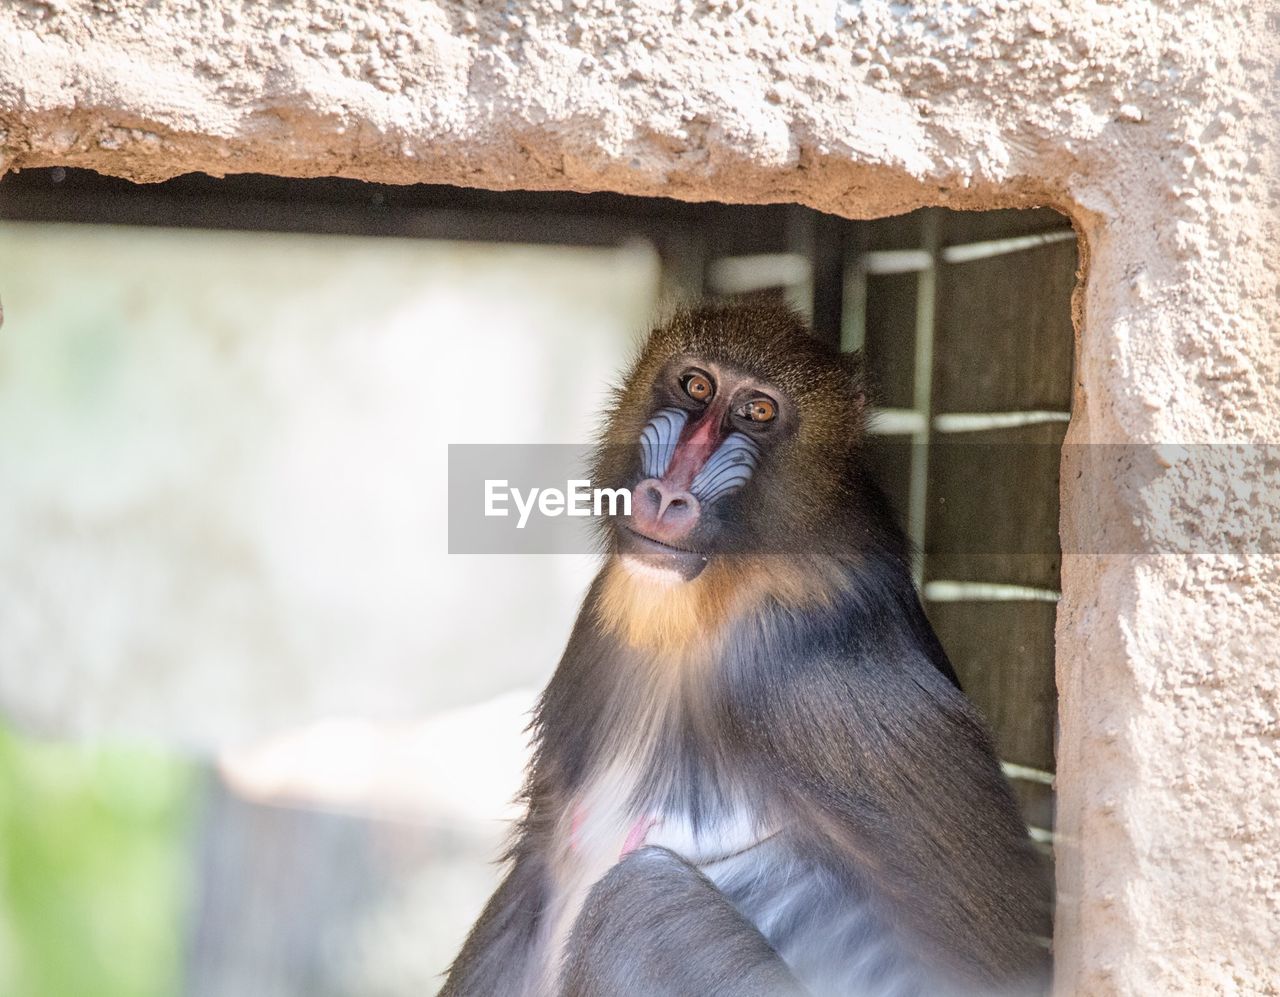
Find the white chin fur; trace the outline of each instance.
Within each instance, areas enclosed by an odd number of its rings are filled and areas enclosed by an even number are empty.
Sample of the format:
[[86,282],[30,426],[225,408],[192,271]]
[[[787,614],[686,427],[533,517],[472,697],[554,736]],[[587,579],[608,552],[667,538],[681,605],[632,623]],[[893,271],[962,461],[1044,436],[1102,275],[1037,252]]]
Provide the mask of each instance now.
[[636,557],[624,554],[620,556],[620,563],[632,576],[645,579],[657,584],[670,587],[685,582],[684,577],[677,571],[652,565]]

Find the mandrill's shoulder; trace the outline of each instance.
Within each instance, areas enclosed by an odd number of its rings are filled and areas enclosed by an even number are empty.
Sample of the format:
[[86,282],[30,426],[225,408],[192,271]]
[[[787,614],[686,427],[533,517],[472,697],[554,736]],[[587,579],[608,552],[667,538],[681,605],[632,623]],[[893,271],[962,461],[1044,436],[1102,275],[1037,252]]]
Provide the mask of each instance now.
[[[954,772],[958,766],[971,769],[966,777],[992,788],[1002,784],[992,740],[979,713],[960,689],[949,664],[911,589],[901,598],[889,594],[890,605],[879,606],[859,599],[815,614],[764,613],[753,624],[753,632],[728,648],[726,706],[744,746],[784,772],[793,764],[804,764],[807,775],[831,790],[831,783],[862,782],[871,769],[883,780],[910,779],[922,764]],[[810,749],[817,744],[824,750],[816,757]]]
[[808,703],[819,692],[829,699],[862,701],[872,705],[883,698],[899,705],[910,703],[964,711],[968,706],[953,667],[926,617],[909,575],[895,564],[880,568],[861,566],[827,587],[825,598],[802,607],[776,602],[745,619],[726,643],[727,671],[746,694],[785,701],[799,697]]
[[945,760],[947,750],[960,745],[989,754],[992,741],[974,705],[922,649],[852,643],[838,648],[816,647],[782,660],[758,656],[738,662],[728,696],[730,709],[744,727],[765,732],[770,748],[803,752],[806,744],[821,743],[836,751],[891,752],[914,764],[923,753]]

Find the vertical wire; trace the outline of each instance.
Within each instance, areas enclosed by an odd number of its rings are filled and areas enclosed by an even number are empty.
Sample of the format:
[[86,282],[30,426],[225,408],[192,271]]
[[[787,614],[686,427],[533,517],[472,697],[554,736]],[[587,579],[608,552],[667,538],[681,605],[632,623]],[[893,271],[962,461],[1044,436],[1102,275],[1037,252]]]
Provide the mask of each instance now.
[[784,237],[787,251],[797,253],[810,261],[808,274],[802,281],[784,287],[785,300],[795,308],[812,324],[814,317],[815,294],[814,287],[816,256],[816,212],[799,206],[794,206],[786,213],[784,225]]
[[841,352],[852,352],[862,349],[865,344],[866,334],[867,279],[861,251],[847,256],[844,269],[839,348]]
[[912,436],[907,523],[909,535],[914,547],[913,576],[918,589],[922,589],[923,579],[928,494],[927,483],[932,400],[934,343],[936,319],[937,268],[940,243],[938,211],[930,209],[922,217],[922,247],[930,256],[929,266],[916,274],[915,346],[912,407],[921,417],[920,427]]

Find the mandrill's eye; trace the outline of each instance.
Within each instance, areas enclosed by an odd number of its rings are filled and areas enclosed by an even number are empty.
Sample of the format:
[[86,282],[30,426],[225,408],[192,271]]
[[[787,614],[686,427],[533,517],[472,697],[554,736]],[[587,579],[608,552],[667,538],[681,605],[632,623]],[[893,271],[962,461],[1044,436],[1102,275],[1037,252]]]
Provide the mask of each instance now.
[[749,401],[739,410],[739,414],[755,423],[770,423],[776,416],[776,404],[769,398],[759,397]]
[[681,384],[686,394],[695,401],[708,402],[714,395],[714,386],[708,375],[696,370],[685,373],[681,379]]

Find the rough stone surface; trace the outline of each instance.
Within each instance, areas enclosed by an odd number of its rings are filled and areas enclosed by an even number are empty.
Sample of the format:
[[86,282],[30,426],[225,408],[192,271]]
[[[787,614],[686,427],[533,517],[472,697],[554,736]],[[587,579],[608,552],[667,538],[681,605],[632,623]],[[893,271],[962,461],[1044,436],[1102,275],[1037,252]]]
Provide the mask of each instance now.
[[1070,444],[1221,444],[1202,460],[1140,448],[1117,460],[1095,446],[1068,450],[1063,473],[1064,596],[1058,621],[1063,860],[1060,866],[1059,985],[1061,993],[1273,993],[1280,989],[1280,853],[1275,834],[1280,811],[1280,572],[1275,563],[1274,461],[1229,445],[1280,440],[1276,125],[1277,13],[1274,5],[1170,0],[1143,4],[990,0],[925,10],[892,3],[784,5],[744,2],[541,0],[473,8],[439,2],[318,0],[299,5],[16,0],[0,9],[0,168],[69,164],[148,181],[188,171],[339,175],[388,181],[628,192],[737,201],[795,201],[861,218],[934,203],[969,208],[1048,203],[1071,214],[1085,244],[1088,279],[1078,297],[1078,384]]

